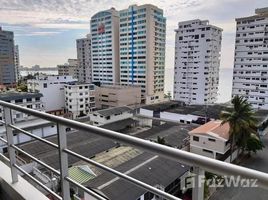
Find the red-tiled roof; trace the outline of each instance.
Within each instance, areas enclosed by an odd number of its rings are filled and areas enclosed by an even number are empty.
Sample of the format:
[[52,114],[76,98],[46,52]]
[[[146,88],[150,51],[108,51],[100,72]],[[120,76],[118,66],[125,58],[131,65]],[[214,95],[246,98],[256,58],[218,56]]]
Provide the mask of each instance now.
[[189,132],[190,135],[201,134],[205,134],[210,135],[214,137],[218,137],[223,138],[226,140],[230,139],[229,138],[229,128],[230,128],[228,123],[222,124],[224,125],[220,124],[223,122],[221,120],[217,120],[215,121],[211,121]]

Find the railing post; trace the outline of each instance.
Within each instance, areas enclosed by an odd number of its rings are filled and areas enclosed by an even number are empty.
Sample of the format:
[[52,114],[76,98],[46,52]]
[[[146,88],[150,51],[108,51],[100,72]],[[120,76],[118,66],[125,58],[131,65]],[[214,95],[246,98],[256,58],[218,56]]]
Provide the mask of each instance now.
[[18,182],[18,172],[16,168],[15,169],[16,160],[16,156],[15,149],[10,146],[13,145],[14,141],[13,136],[13,129],[8,125],[12,124],[12,118],[11,109],[6,107],[4,107],[4,113],[5,123],[7,138],[8,151],[9,155],[10,163],[11,173],[12,179],[12,183],[14,183]]
[[195,174],[194,179],[194,183],[192,193],[193,200],[203,200],[204,198],[204,191],[205,175],[204,170],[199,167],[194,166],[193,169],[193,173]]
[[58,136],[59,154],[60,167],[61,179],[61,188],[62,196],[63,200],[70,200],[70,189],[69,182],[64,178],[68,176],[68,155],[64,151],[67,147],[67,143],[66,128],[65,126],[58,124],[57,125]]

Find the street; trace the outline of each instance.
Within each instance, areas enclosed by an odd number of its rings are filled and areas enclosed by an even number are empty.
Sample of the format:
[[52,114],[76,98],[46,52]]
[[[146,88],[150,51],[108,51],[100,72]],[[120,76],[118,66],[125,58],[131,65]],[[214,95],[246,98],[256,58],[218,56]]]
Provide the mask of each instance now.
[[[238,188],[230,187],[231,188],[223,187],[225,188],[220,189],[214,193],[210,199],[211,200],[267,200],[268,198],[268,190],[267,190],[260,188],[246,188],[236,187]],[[257,153],[256,155],[252,154],[252,157],[246,160],[242,163],[243,166],[254,169],[264,172],[268,173],[268,135],[262,137],[262,140],[265,146],[264,150]]]

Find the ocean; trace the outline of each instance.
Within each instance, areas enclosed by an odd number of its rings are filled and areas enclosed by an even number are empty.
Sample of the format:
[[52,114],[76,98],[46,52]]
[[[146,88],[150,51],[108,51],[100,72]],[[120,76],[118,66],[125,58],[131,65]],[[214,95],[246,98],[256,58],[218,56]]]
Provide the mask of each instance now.
[[[219,80],[219,87],[218,98],[217,102],[220,103],[224,103],[231,100],[232,82],[233,70],[231,69],[223,68],[225,69],[220,69]],[[165,72],[165,93],[171,92],[172,95],[173,93],[173,89],[174,73],[174,69],[167,68]]]
[[[219,86],[218,101],[216,102],[220,103],[223,103],[231,100],[232,82],[232,76],[233,70],[224,68],[225,69],[220,69],[219,82]],[[171,92],[172,95],[173,93],[173,87],[174,73],[174,69],[168,68],[166,68],[165,75],[165,93]],[[24,70],[20,72],[22,76],[25,76],[29,74],[33,74],[37,72],[42,73],[49,75],[57,75],[59,71],[55,70],[42,70],[38,71],[32,70]]]

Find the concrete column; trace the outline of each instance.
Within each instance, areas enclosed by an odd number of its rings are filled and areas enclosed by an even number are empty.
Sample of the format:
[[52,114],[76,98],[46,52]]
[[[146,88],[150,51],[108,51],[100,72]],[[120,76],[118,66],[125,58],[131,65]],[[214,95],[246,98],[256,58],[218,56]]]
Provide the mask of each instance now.
[[194,183],[192,193],[192,199],[195,200],[203,200],[204,198],[204,189],[205,175],[204,177],[205,173],[204,170],[198,167],[193,167],[193,173],[197,175],[194,178]]
[[12,179],[12,183],[14,183],[18,182],[18,173],[16,167],[15,169],[16,160],[16,156],[15,149],[11,147],[14,143],[13,133],[13,129],[8,125],[12,124],[12,118],[11,109],[6,107],[4,107],[4,113],[6,132],[7,136],[8,150],[10,162],[11,173]]

